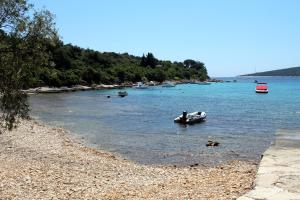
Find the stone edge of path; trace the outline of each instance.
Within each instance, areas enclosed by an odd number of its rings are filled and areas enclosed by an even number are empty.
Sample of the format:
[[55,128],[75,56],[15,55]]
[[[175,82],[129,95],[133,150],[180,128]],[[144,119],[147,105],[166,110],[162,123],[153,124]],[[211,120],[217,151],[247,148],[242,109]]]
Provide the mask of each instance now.
[[238,200],[300,200],[300,131],[295,131],[279,130],[276,134],[275,141],[264,153],[258,169],[257,176],[255,182],[255,187],[250,191],[244,195],[238,198]]

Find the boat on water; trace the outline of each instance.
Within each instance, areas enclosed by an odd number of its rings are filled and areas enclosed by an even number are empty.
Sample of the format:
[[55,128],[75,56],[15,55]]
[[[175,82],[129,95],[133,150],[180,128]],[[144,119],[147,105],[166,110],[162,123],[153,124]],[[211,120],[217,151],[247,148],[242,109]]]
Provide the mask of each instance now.
[[127,96],[129,94],[125,91],[119,91],[118,94],[118,96],[123,97]]
[[143,82],[138,82],[136,86],[134,87],[137,89],[147,89],[149,86],[145,84],[141,83]]
[[262,82],[258,82],[256,86],[256,93],[268,93],[268,88],[267,83]]
[[196,82],[196,84],[201,85],[210,85],[212,83],[208,82],[204,81],[205,82]]
[[204,112],[197,111],[197,112],[188,113],[185,111],[184,110],[183,114],[175,118],[174,121],[176,123],[187,124],[191,124],[198,123],[204,121],[206,117],[206,113]]
[[156,82],[152,81],[151,81],[147,84],[150,86],[156,86],[158,84]]
[[166,82],[161,86],[164,87],[175,87],[175,84],[171,82]]

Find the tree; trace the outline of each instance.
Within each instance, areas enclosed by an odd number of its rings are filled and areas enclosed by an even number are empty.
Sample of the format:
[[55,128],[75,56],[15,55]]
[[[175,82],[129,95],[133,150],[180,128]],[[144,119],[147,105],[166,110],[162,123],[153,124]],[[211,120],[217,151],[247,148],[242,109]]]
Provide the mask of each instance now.
[[193,68],[197,70],[200,70],[205,68],[205,67],[204,63],[203,63],[199,61],[195,61],[191,59],[188,59],[183,62],[183,63],[186,68]]
[[155,67],[158,63],[158,61],[154,56],[152,53],[148,53],[145,57],[144,53],[141,59],[140,66],[146,67],[149,66],[152,68],[156,68]]
[[183,62],[183,63],[186,68],[192,68],[196,63],[197,62],[191,59],[188,59]]
[[85,81],[90,85],[96,83],[98,84],[100,82],[101,78],[101,74],[94,69],[90,67],[89,67],[83,72],[82,79]]
[[147,65],[147,61],[145,56],[144,53],[141,59],[140,66],[142,66],[146,67]]
[[153,68],[157,65],[158,61],[154,56],[152,53],[148,53],[146,57],[146,62],[148,67],[149,66]]
[[58,68],[65,69],[69,69],[71,66],[71,59],[69,53],[66,48],[61,47],[61,48],[56,49],[53,53],[53,60],[55,63],[57,67]]
[[33,6],[25,0],[0,0],[0,85],[0,123],[1,129],[7,129],[11,130],[16,124],[18,118],[27,118],[29,109],[26,94],[21,91],[29,81],[30,77],[29,73],[37,67],[44,67],[49,65],[48,61],[50,56],[46,50],[49,45],[54,45],[58,38],[54,27],[53,16],[49,11],[34,11]]

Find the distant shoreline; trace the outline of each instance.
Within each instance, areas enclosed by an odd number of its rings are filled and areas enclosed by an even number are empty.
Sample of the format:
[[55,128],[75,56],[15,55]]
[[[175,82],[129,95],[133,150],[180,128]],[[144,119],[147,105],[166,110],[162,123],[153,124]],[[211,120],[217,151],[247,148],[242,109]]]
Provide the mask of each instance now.
[[244,76],[298,76],[299,78],[300,74],[300,67],[291,67],[293,68],[289,68],[274,70],[262,72],[258,72],[256,73],[241,75]]
[[[42,87],[32,88],[25,90],[21,90],[24,92],[28,94],[47,93],[59,93],[68,92],[83,91],[94,90],[113,89],[119,89],[135,87],[133,83],[129,83],[127,84],[120,84],[104,85],[106,84],[94,85],[90,86],[78,85],[69,87],[65,86],[61,87],[52,87],[46,86]],[[189,80],[180,80],[166,81],[172,83],[176,85],[179,84],[186,84],[193,83],[198,84],[196,83],[216,82],[223,82],[222,80],[212,79],[207,81]],[[152,86],[158,86],[164,84],[162,83],[157,83],[157,82]]]

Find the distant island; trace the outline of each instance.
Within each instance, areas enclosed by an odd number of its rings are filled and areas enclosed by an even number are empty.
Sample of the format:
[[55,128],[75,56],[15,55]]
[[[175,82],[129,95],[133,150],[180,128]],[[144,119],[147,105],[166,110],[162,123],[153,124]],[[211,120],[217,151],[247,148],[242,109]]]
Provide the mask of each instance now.
[[300,65],[299,67],[295,67],[283,69],[269,71],[261,72],[251,74],[241,75],[244,76],[300,76]]

